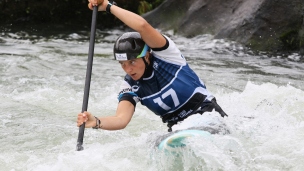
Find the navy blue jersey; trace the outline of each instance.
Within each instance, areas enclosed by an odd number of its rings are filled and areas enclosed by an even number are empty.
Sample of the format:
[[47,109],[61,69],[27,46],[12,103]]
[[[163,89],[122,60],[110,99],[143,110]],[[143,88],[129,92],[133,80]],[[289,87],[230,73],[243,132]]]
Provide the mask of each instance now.
[[181,118],[185,117],[190,114],[200,106],[203,101],[207,100],[211,101],[214,97],[209,93],[204,84],[189,66],[180,51],[172,40],[165,36],[167,40],[167,45],[161,49],[152,49],[151,54],[152,52],[152,71],[150,77],[145,77],[137,81],[133,80],[130,76],[126,75],[124,80],[118,97],[119,101],[128,100],[135,105],[138,102],[147,107],[157,115],[161,117],[178,112],[177,114]]

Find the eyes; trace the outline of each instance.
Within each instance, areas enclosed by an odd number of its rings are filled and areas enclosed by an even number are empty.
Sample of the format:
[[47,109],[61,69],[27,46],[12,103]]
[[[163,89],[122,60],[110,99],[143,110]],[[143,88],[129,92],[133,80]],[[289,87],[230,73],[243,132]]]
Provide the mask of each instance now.
[[131,66],[135,66],[137,62],[137,59],[131,59],[133,60],[123,61],[118,62],[120,63],[122,67],[126,67],[127,65]]

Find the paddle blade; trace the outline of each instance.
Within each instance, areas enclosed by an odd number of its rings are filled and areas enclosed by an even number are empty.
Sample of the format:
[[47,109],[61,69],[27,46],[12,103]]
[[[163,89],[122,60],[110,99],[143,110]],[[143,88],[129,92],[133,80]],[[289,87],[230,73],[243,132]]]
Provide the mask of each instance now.
[[83,139],[85,127],[85,123],[84,123],[80,126],[79,131],[77,143],[76,150],[78,151],[82,151],[84,149],[82,145],[83,143]]

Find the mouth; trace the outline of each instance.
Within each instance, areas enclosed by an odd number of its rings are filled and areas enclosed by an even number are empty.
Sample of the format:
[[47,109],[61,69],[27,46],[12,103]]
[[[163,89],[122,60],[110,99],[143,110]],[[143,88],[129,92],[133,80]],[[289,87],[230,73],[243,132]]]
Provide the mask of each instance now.
[[134,80],[138,79],[137,78],[137,74],[135,73],[133,74],[129,74],[132,78]]
[[132,74],[128,74],[132,77],[136,77],[136,73]]

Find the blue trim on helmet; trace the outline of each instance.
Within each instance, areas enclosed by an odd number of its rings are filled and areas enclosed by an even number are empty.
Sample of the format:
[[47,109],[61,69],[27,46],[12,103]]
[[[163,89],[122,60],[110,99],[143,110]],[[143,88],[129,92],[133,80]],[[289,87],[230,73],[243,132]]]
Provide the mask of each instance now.
[[147,44],[146,43],[142,51],[136,58],[140,58],[145,56],[147,51],[148,51],[149,48]]

